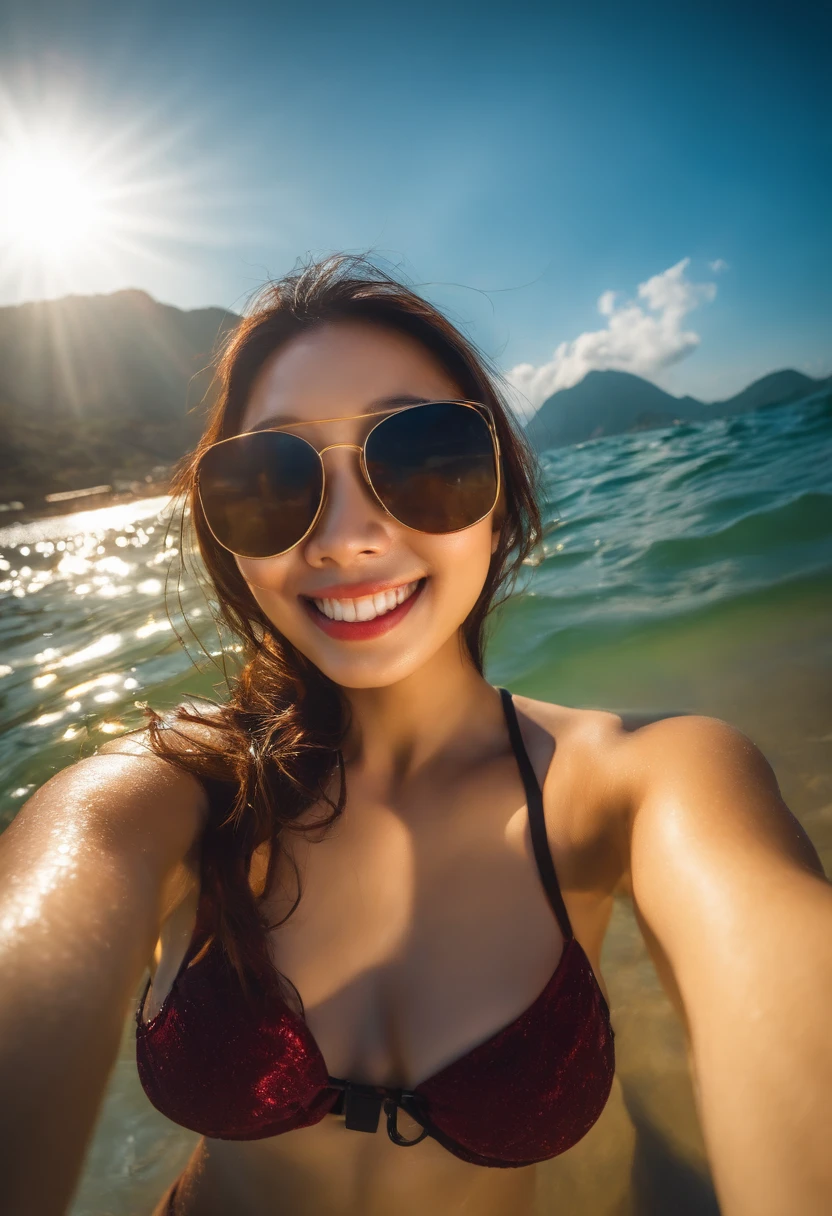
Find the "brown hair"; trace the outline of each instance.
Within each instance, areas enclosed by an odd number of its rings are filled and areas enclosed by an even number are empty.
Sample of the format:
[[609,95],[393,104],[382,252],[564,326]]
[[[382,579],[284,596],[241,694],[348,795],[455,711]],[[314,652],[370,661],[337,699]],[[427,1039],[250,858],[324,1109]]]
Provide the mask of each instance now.
[[[152,750],[200,778],[209,790],[210,810],[202,841],[202,886],[210,933],[218,939],[247,993],[252,980],[262,992],[281,982],[270,961],[266,922],[259,902],[271,886],[283,833],[307,831],[296,823],[303,811],[318,801],[329,807],[329,815],[316,823],[316,829],[328,827],[343,810],[346,795],[340,747],[347,726],[346,707],[339,688],[279,634],[254,600],[231,555],[217,544],[207,527],[195,489],[195,465],[206,447],[237,432],[254,381],[267,358],[297,335],[314,326],[351,319],[367,321],[411,336],[429,350],[467,398],[491,406],[501,448],[503,485],[500,539],[480,596],[461,628],[461,642],[477,670],[482,672],[486,620],[493,607],[506,597],[515,576],[540,534],[534,458],[496,386],[496,376],[470,342],[430,303],[365,258],[336,255],[308,265],[265,287],[222,351],[217,370],[219,393],[200,444],[181,466],[173,489],[187,506],[201,556],[218,601],[220,618],[241,641],[243,665],[226,702],[207,713],[183,705],[166,721],[151,712],[149,734]],[[270,859],[263,889],[255,896],[248,881],[253,850],[267,841]],[[334,800],[328,793],[335,771],[340,771],[340,795]],[[301,897],[299,888],[289,916]]]

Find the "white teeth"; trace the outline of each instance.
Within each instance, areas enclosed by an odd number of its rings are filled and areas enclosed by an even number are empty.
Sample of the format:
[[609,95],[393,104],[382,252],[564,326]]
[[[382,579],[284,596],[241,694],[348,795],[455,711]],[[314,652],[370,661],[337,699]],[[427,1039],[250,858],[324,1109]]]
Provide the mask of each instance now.
[[418,587],[418,580],[404,585],[368,596],[351,599],[315,599],[314,602],[319,610],[330,619],[347,621],[351,623],[369,621],[392,610],[411,596]]
[[375,618],[378,614],[374,602],[373,597],[363,597],[354,601],[356,617],[357,621],[368,621]]

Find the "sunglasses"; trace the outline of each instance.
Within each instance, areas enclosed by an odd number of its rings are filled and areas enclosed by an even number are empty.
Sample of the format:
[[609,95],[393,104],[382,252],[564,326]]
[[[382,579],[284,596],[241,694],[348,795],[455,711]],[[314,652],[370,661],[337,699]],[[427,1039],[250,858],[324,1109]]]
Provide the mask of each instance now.
[[348,447],[358,451],[362,475],[373,496],[391,517],[411,530],[442,535],[466,529],[486,517],[496,505],[500,488],[500,450],[491,410],[482,404],[460,401],[435,401],[389,410],[371,428],[361,444],[335,443],[319,449],[291,430],[302,422],[286,428],[254,431],[217,442],[204,451],[198,461],[196,473],[199,500],[210,531],[221,546],[239,557],[264,558],[284,554],[302,542],[314,528],[324,506],[326,481],[323,454],[333,448]]

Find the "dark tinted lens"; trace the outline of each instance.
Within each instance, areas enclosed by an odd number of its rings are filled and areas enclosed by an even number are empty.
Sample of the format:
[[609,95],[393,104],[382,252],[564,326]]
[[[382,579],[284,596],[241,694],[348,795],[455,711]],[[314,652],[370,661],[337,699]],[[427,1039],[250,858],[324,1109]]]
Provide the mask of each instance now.
[[448,402],[440,402],[412,408],[390,416],[373,430],[367,440],[365,458],[370,480],[381,501],[394,517],[407,526],[424,532],[443,533],[462,529],[476,522],[488,513],[494,505],[497,491],[497,475],[494,444],[487,421],[477,409]]
[[202,458],[199,468],[199,487],[202,506],[211,529],[219,542],[238,555],[252,557],[267,557],[287,550],[299,541],[311,526],[320,504],[322,489],[322,467],[316,451],[300,437],[280,432],[261,432],[234,438],[209,449]]

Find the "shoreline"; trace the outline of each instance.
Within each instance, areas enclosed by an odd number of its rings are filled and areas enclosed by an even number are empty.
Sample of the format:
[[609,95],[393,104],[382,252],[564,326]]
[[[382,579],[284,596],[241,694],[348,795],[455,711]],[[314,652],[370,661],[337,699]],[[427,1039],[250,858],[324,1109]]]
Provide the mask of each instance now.
[[38,502],[23,503],[19,508],[7,503],[0,504],[0,528],[35,522],[53,517],[58,517],[139,501],[143,499],[171,495],[171,482],[168,478],[160,480],[155,479],[141,483],[135,483],[135,488],[116,490],[111,488],[90,492],[82,491],[56,501],[47,501],[46,496]]

